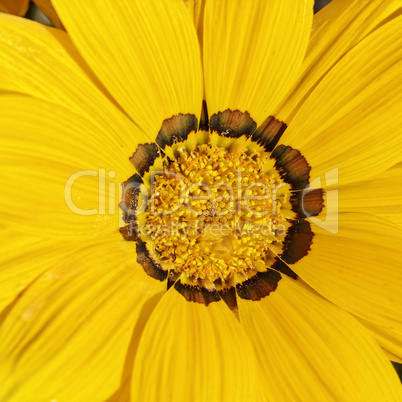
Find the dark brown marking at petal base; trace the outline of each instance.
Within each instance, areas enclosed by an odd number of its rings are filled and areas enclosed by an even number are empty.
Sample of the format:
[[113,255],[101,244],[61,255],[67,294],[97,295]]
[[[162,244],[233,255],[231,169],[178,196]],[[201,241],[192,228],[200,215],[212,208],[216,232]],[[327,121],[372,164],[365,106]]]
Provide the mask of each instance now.
[[317,189],[307,190],[295,192],[291,195],[290,200],[292,206],[292,210],[297,213],[299,218],[304,218],[312,216],[317,216],[322,210],[324,206],[324,201],[323,197],[324,193],[324,189]]
[[155,159],[161,156],[160,148],[154,143],[149,143],[147,144],[140,144],[137,148],[133,155],[129,159],[136,169],[139,175],[143,176],[145,172],[149,171],[149,169],[154,163]]
[[137,174],[135,174],[122,184],[122,192],[123,190],[122,200],[119,205],[123,212],[123,219],[127,224],[135,219],[135,212],[138,206],[138,199],[140,195],[141,191],[141,185],[143,182],[142,178]]
[[119,229],[125,241],[133,241],[137,242],[142,241],[138,229],[138,225],[136,217],[136,210],[138,206],[138,198],[141,192],[140,187],[143,181],[141,177],[137,174],[132,176],[132,177],[122,184],[123,192],[122,200],[119,204],[120,209],[123,211],[123,219],[127,225]]
[[294,279],[298,279],[298,275],[285,263],[277,257],[276,256],[274,264],[271,267],[271,268],[284,274]]
[[124,240],[129,241],[141,242],[142,240],[140,236],[138,228],[138,224],[134,218],[130,223],[125,226],[120,228],[119,230],[122,235],[124,239]]
[[137,261],[143,268],[146,273],[153,278],[162,281],[166,280],[168,273],[167,271],[163,270],[160,264],[155,262],[150,255],[146,247],[146,242],[140,242],[136,244],[137,252]]
[[311,168],[302,154],[297,150],[285,145],[280,145],[272,152],[271,157],[276,160],[275,166],[279,171],[284,181],[290,184],[293,190],[301,190],[307,188],[309,184],[309,175]]
[[257,129],[252,136],[252,140],[256,142],[264,147],[266,152],[270,152],[274,149],[287,127],[285,123],[278,120],[274,116],[269,116]]
[[258,272],[256,275],[242,283],[237,284],[236,288],[238,296],[244,299],[256,301],[261,299],[267,296],[276,289],[278,283],[281,278],[281,274],[279,272],[269,269],[265,272]]
[[231,310],[236,310],[238,309],[236,293],[234,286],[230,288],[226,288],[219,291],[218,292],[221,298],[228,306]]
[[198,130],[198,121],[195,115],[191,114],[179,114],[163,121],[161,129],[158,134],[156,139],[156,143],[163,149],[167,146],[171,146],[175,143],[185,141],[190,133]]
[[209,123],[208,114],[207,105],[205,100],[203,100],[202,107],[201,117],[200,119],[199,130],[208,131],[209,131]]
[[174,288],[182,295],[183,295],[186,300],[206,305],[206,306],[212,302],[216,302],[220,300],[220,297],[218,293],[215,289],[210,290],[196,285],[183,284],[179,279],[174,285]]
[[256,123],[250,116],[249,112],[242,112],[238,110],[233,111],[229,109],[223,112],[219,112],[211,116],[210,123],[210,128],[211,132],[216,131],[220,135],[224,137],[238,138],[245,134],[248,137],[253,134],[257,127]]
[[283,243],[283,252],[279,257],[287,264],[294,264],[309,253],[310,247],[312,243],[314,234],[312,230],[309,222],[305,220],[298,220],[296,221],[291,221],[293,225],[288,228],[287,234]]

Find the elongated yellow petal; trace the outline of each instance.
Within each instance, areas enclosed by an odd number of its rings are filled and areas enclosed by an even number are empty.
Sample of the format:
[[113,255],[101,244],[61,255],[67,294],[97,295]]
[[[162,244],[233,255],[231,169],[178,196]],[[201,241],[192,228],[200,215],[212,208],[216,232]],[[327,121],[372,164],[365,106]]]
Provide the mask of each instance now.
[[149,278],[135,262],[135,256],[123,252],[115,242],[108,241],[83,249],[46,272],[23,294],[9,314],[0,329],[0,372],[1,382],[0,399],[10,401],[47,400],[73,401],[78,400],[104,400],[117,390],[124,376],[125,362],[139,314],[150,315],[150,299],[160,292],[163,283]]
[[0,228],[0,264],[1,268],[0,273],[0,312],[23,292],[29,284],[55,263],[61,259],[73,253],[81,247],[79,243],[63,241],[45,240],[32,236],[28,233],[15,232],[9,229]]
[[388,358],[393,361],[400,363],[402,363],[402,345],[401,341],[402,337],[402,331],[392,328],[376,325],[368,321],[362,319],[358,319],[369,331],[375,338],[378,342],[388,353]]
[[237,0],[230,1],[212,0],[205,5],[204,36],[204,65],[206,97],[210,115],[229,108],[233,110],[248,111],[253,119],[260,125],[272,112],[274,108],[289,89],[298,72],[305,54],[310,33],[313,9],[313,1],[273,0],[262,1],[252,0],[247,1]]
[[54,5],[68,31],[84,58],[118,102],[140,127],[151,136],[155,138],[161,126],[162,121],[179,113],[191,113],[199,116],[201,112],[202,92],[202,78],[199,45],[190,17],[182,0],[161,1],[157,0],[128,0],[117,2],[112,0],[102,1],[89,0],[84,3],[79,0],[64,1],[54,0]]
[[215,302],[207,306],[187,301],[177,292],[172,287],[161,300],[149,319],[142,336],[134,365],[134,369],[131,392],[132,400],[145,400],[154,401],[167,399],[177,401],[254,401],[260,390],[259,375],[255,365],[255,356],[248,339],[235,317],[224,302]]
[[378,174],[371,179],[342,186],[339,187],[339,212],[356,212],[372,214],[379,216],[398,226],[402,229],[402,164],[399,164],[387,170]]
[[321,82],[303,105],[288,127],[280,141],[299,149],[312,167],[311,176],[314,178],[325,173],[334,168],[339,168],[339,183],[344,184],[368,178],[389,168],[401,160],[402,132],[402,116],[400,112],[402,105],[402,48],[401,44],[402,16],[386,24],[364,39],[346,55],[342,59]]
[[23,16],[25,15],[28,9],[29,4],[29,0],[0,0],[0,12]]
[[394,18],[399,14],[401,7],[400,0],[372,0],[368,1],[354,0],[332,0],[327,6],[314,16],[313,21],[312,34],[304,61],[298,78],[289,93],[283,101],[275,114],[278,118],[286,122],[290,122],[300,106],[322,79],[341,58],[352,48],[374,30],[389,19]]
[[142,137],[142,142],[149,142],[150,138],[144,134],[107,98],[95,76],[82,60],[69,37],[65,32],[26,20],[7,15],[0,15],[0,91],[5,92],[17,92],[48,101],[82,115],[110,133],[118,137],[129,157],[134,150],[131,143],[133,137]]
[[393,224],[378,217],[356,213],[340,213],[339,218],[339,230],[335,235],[325,231],[325,225],[312,225],[315,234],[311,250],[307,256],[291,267],[298,275],[323,296],[352,313],[375,324],[402,331],[402,272],[400,268],[402,253],[400,249],[402,242],[402,231]]
[[183,0],[188,10],[191,19],[193,23],[196,30],[201,50],[202,52],[203,46],[203,41],[204,19],[204,12],[206,0]]
[[263,372],[265,399],[277,401],[385,401],[399,401],[402,397],[402,390],[398,377],[384,353],[361,324],[354,318],[296,281],[285,277],[280,282],[275,292],[258,302],[239,299],[240,320],[253,342]]
[[[120,211],[118,207],[118,195],[121,183],[133,174],[133,169],[118,137],[118,133],[111,133],[94,125],[89,121],[61,107],[36,99],[24,96],[5,95],[0,98],[0,148],[1,184],[0,206],[3,223],[36,236],[56,237],[73,240],[92,238],[106,232],[118,230]],[[132,145],[134,149],[138,142],[136,138],[132,138]]]
[[48,17],[55,27],[59,28],[60,29],[64,29],[64,27],[57,14],[50,0],[34,0],[34,2],[43,13]]

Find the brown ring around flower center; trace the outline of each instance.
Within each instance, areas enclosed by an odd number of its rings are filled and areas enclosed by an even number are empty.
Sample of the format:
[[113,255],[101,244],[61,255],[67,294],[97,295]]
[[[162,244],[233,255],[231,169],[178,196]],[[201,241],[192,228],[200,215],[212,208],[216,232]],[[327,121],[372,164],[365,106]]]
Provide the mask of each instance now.
[[[308,187],[310,167],[300,152],[290,147],[281,145],[275,148],[286,126],[271,116],[258,128],[248,113],[228,110],[211,116],[210,131],[197,130],[197,121],[193,115],[179,115],[165,121],[155,143],[140,145],[130,159],[139,173],[123,184],[123,199],[121,206],[126,226],[121,231],[125,239],[137,242],[137,260],[148,274],[159,280],[168,279],[168,288],[172,285],[188,300],[206,304],[223,299],[232,308],[237,308],[236,297],[258,300],[275,290],[282,273],[298,278],[289,266],[307,254],[314,236],[305,217],[318,214],[323,206],[323,193],[321,189],[307,192],[307,203],[304,203],[304,189]],[[208,128],[206,108],[204,104],[204,118],[199,127]]]

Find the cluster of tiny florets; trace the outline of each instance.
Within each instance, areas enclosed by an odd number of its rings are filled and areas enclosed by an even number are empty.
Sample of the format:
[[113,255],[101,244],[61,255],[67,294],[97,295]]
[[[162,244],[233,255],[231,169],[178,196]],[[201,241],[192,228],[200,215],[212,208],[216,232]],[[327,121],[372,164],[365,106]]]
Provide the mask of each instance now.
[[243,151],[230,152],[226,149],[208,144],[202,144],[193,153],[182,150],[175,161],[165,160],[165,173],[155,177],[153,192],[149,204],[146,219],[147,223],[152,229],[149,236],[154,242],[160,261],[166,266],[170,266],[176,271],[197,279],[214,281],[218,279],[226,281],[237,274],[244,274],[247,270],[256,268],[263,261],[269,245],[278,239],[280,229],[285,219],[280,213],[280,202],[275,198],[276,189],[281,183],[279,176],[267,170],[266,165],[272,162],[260,154]]

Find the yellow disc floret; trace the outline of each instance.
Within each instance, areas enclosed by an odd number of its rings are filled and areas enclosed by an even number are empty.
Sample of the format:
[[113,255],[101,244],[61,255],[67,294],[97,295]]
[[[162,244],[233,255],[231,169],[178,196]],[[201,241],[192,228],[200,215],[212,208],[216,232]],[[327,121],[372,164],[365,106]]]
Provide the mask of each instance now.
[[276,195],[283,182],[265,152],[252,152],[246,149],[232,151],[210,144],[203,144],[190,152],[181,149],[176,160],[164,159],[164,171],[154,172],[151,194],[143,221],[146,228],[141,232],[147,241],[152,243],[154,252],[165,269],[171,269],[194,279],[207,280],[213,282],[219,279],[225,282],[237,274],[247,273],[250,269],[259,269],[271,244],[283,239],[285,217],[281,213],[281,201],[284,199]]

